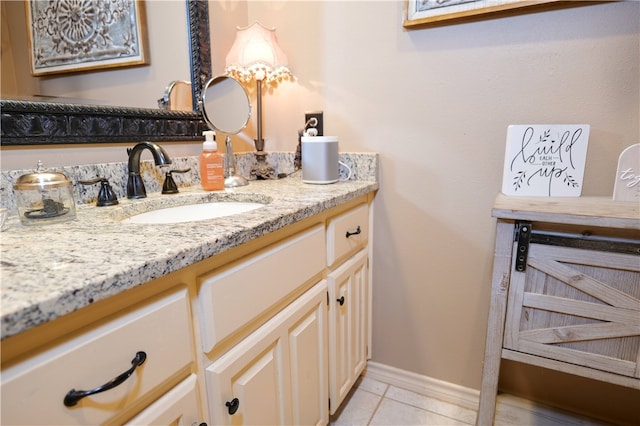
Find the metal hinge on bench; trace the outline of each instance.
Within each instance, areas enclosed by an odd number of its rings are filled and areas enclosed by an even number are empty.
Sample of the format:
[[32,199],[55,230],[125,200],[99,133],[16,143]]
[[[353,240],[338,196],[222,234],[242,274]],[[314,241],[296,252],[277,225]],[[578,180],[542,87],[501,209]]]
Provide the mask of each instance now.
[[532,224],[529,222],[517,222],[515,231],[514,240],[518,242],[516,247],[517,253],[515,261],[515,270],[519,272],[524,272],[526,269],[529,246],[532,230]]
[[517,252],[514,267],[516,271],[521,272],[526,271],[529,248],[530,244],[538,244],[547,245],[598,252],[617,253],[635,255],[640,255],[640,244],[639,239],[615,237],[600,235],[594,235],[588,230],[581,233],[566,233],[546,231],[540,229],[534,230],[531,222],[517,221],[514,232],[514,241],[517,242],[516,247]]

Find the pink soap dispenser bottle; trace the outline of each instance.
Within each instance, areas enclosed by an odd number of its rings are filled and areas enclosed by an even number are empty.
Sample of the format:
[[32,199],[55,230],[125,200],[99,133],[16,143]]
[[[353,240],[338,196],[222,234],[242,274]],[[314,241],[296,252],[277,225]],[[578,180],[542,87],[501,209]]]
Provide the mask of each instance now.
[[203,144],[203,150],[200,156],[200,169],[201,185],[204,190],[210,191],[221,190],[225,188],[224,181],[224,174],[223,157],[217,150],[217,145],[215,141],[215,131],[206,131],[202,133],[205,137],[205,141]]

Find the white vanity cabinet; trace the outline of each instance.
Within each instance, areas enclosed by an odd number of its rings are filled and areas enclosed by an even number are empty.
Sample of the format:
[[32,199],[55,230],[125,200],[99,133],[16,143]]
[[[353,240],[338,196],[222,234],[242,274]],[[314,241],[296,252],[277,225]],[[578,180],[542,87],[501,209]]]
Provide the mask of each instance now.
[[492,289],[480,402],[477,425],[488,425],[493,423],[500,362],[502,358],[628,387],[640,390],[640,212],[637,204],[592,197],[566,199],[499,196],[492,212],[498,219]]
[[329,415],[334,413],[366,366],[370,334],[370,290],[368,241],[370,228],[369,199],[361,199],[318,218],[318,223],[241,260],[199,278],[199,306],[209,409],[212,424],[327,424]]
[[370,336],[371,293],[369,271],[369,251],[367,246],[370,226],[369,208],[368,204],[362,204],[329,219],[327,230],[327,259],[330,270],[327,277],[329,290],[329,319],[330,413],[334,414],[366,366]]
[[[194,360],[189,301],[185,287],[109,316],[40,349],[32,350],[2,370],[2,404],[1,423],[6,425],[35,424],[85,425],[90,424],[119,423],[142,409],[187,374]],[[68,398],[76,391],[96,389],[126,372],[131,375],[112,389],[78,398],[71,402]],[[202,418],[197,403],[185,407],[182,414],[192,419]],[[166,423],[171,425],[177,416]]]
[[[371,302],[369,258],[371,193],[257,238],[145,284],[116,295],[5,340],[2,347],[1,424],[33,424],[173,424],[266,424],[325,425],[366,365],[369,347]],[[71,389],[93,389],[130,370],[130,376],[115,388],[80,399],[76,406],[66,407],[62,400]],[[146,359],[133,370],[132,359],[143,350]]]

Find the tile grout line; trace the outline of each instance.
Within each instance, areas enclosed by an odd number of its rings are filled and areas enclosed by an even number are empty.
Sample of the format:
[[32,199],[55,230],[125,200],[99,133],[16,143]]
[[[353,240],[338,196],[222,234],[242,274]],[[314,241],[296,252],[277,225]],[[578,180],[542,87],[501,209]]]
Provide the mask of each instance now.
[[[469,423],[461,419],[448,414],[441,413],[421,406],[390,397],[386,397],[388,390],[394,385],[386,384],[387,386],[383,395],[383,397],[379,402],[374,413],[376,412],[383,399],[385,398],[408,407],[412,407],[413,408],[421,411],[431,413],[440,416],[471,426],[475,423]],[[430,399],[436,400],[447,404],[461,408],[463,408],[455,404],[451,403],[435,398],[430,397]],[[476,412],[477,416],[477,410],[470,410]]]
[[389,383],[384,385],[386,385],[385,390],[382,394],[375,408],[369,418],[367,422],[367,426],[369,426],[380,406],[385,398],[386,395],[390,387]]

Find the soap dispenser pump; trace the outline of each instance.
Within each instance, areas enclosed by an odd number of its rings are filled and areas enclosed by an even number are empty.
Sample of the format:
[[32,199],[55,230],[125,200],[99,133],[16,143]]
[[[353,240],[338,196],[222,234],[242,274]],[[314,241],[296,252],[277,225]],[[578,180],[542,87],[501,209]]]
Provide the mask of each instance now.
[[205,141],[203,144],[203,150],[200,156],[200,169],[201,185],[203,189],[208,191],[221,190],[225,188],[224,177],[224,171],[223,158],[221,154],[217,152],[217,144],[215,140],[215,131],[206,131],[202,133],[205,137]]

